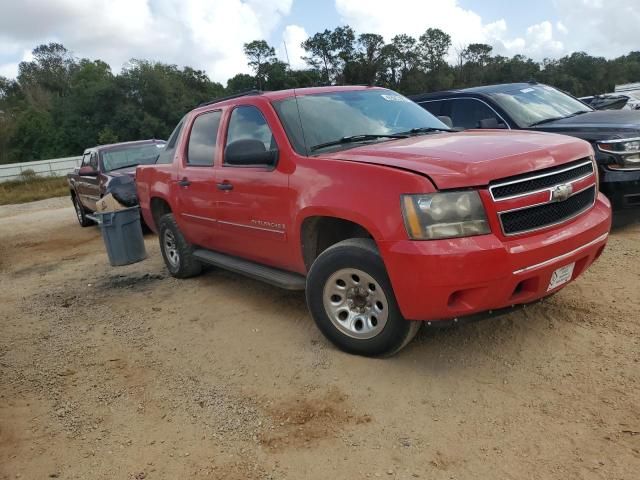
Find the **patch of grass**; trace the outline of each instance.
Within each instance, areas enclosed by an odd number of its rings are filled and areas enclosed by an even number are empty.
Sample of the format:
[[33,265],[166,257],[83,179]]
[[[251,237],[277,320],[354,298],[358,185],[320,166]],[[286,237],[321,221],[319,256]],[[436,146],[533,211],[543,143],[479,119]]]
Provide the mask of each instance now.
[[27,175],[21,179],[4,182],[0,182],[0,205],[23,203],[55,197],[69,195],[69,189],[66,177],[38,177]]

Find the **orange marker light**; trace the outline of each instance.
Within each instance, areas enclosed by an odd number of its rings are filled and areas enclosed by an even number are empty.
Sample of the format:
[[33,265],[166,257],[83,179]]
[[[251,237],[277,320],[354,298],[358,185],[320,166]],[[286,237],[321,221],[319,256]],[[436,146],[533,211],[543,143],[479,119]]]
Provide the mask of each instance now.
[[419,219],[415,207],[413,200],[410,196],[403,196],[406,225],[412,238],[417,239],[423,238],[423,235]]

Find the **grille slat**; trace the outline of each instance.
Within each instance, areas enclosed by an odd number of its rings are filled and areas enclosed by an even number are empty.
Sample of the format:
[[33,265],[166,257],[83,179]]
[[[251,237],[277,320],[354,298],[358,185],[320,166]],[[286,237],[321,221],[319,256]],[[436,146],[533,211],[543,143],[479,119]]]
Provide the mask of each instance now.
[[551,172],[547,174],[543,172],[539,176],[532,178],[523,178],[520,180],[514,179],[505,184],[501,183],[494,186],[490,186],[490,190],[495,200],[503,199],[521,195],[525,195],[532,192],[543,190],[562,183],[567,183],[586,176],[593,173],[593,163],[588,159],[582,159],[573,167],[568,167],[569,169],[565,166],[556,173]]
[[505,235],[511,235],[533,230],[560,223],[576,216],[587,209],[594,203],[596,194],[596,187],[594,185],[574,195],[562,202],[554,202],[499,214]]

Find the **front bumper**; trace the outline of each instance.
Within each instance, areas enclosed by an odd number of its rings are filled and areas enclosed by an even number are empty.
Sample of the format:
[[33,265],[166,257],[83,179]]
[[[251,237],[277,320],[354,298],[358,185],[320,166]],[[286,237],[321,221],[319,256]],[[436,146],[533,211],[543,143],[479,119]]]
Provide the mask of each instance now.
[[413,241],[379,242],[379,247],[392,283],[395,295],[403,316],[411,320],[445,320],[531,302],[556,292],[564,285],[551,290],[547,290],[553,272],[563,266],[576,262],[571,279],[575,279],[598,258],[605,246],[611,224],[611,207],[607,199],[599,194],[596,203],[588,212],[553,230],[511,239],[502,239],[493,234],[473,237],[432,241]]
[[600,177],[600,188],[603,194],[605,194],[611,202],[614,209],[619,209],[635,207],[640,207],[640,170],[613,170],[606,167],[600,167],[599,171]]

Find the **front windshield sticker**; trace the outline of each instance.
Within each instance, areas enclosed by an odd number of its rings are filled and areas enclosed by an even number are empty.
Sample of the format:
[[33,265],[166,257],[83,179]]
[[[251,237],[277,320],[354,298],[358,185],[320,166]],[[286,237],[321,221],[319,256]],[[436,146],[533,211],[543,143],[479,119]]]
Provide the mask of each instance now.
[[533,88],[527,88],[519,90],[523,93],[529,93],[535,91]]
[[156,147],[159,148],[164,148],[165,146],[165,144],[157,144]]
[[388,101],[403,102],[410,102],[410,100],[400,95],[395,95],[381,94],[381,97]]

